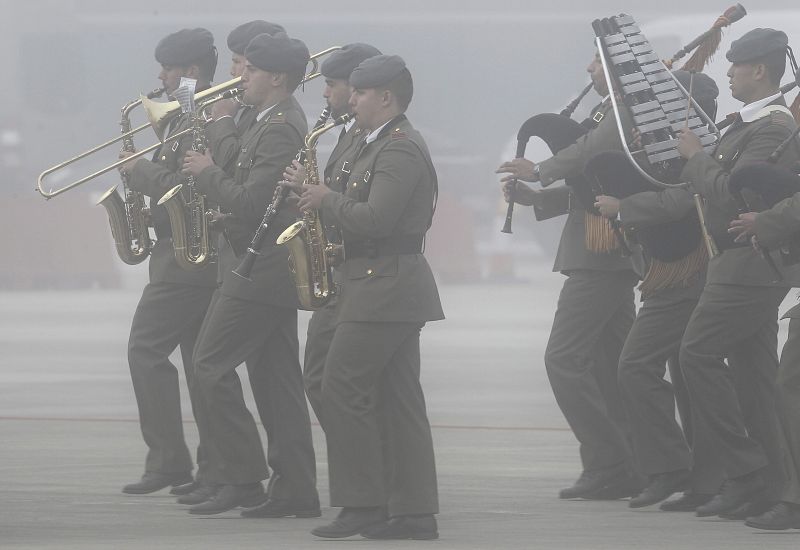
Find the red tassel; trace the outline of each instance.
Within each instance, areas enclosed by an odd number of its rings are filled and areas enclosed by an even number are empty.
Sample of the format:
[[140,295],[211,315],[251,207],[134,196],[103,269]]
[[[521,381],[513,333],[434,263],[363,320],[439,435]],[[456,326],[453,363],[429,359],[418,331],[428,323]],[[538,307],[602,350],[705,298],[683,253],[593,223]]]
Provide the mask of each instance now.
[[724,15],[719,17],[710,30],[709,34],[700,46],[696,48],[693,54],[682,67],[683,70],[701,72],[716,52],[721,42],[722,34],[722,28],[730,25],[731,21]]

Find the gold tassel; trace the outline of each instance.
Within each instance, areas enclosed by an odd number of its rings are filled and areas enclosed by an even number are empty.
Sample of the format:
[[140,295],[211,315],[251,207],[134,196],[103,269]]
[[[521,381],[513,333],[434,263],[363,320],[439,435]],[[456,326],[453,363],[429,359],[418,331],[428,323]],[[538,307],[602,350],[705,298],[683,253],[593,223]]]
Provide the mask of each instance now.
[[701,72],[716,52],[720,44],[722,36],[722,28],[728,26],[732,23],[723,13],[712,26],[706,39],[695,49],[693,54],[682,67],[683,70],[690,71]]
[[701,239],[694,251],[682,259],[672,262],[664,262],[652,259],[646,275],[639,287],[641,294],[645,297],[656,291],[668,288],[684,287],[688,286],[695,276],[707,267],[708,259],[708,253],[703,241]]
[[618,249],[620,244],[607,218],[593,214],[587,211],[585,214],[585,240],[587,249],[595,253],[608,253]]

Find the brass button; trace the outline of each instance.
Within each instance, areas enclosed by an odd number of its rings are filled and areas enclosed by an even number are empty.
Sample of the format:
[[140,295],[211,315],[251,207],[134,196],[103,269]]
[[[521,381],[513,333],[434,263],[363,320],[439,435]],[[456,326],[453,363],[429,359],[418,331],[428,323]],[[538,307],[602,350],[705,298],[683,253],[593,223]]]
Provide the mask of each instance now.
[[242,163],[240,162],[238,162],[237,165],[237,167],[241,167]]
[[357,182],[353,182],[352,186],[353,188],[357,187]]
[[373,270],[372,269],[368,269],[367,271],[367,275],[371,275],[373,274]]
[[276,116],[280,116],[284,113],[280,112],[276,114],[278,115]]
[[724,158],[722,154],[718,155],[718,159],[720,160],[724,160],[722,159]]
[[164,161],[166,160],[166,156],[164,155],[162,155],[161,160]]

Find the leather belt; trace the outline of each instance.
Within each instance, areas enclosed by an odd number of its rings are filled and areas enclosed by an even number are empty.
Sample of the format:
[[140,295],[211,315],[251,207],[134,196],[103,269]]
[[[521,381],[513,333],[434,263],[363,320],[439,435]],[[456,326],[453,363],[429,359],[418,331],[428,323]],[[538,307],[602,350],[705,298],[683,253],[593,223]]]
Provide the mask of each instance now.
[[344,245],[346,259],[361,258],[361,257],[372,258],[387,256],[417,254],[421,253],[424,236],[423,234],[409,234],[393,236],[385,239],[360,241],[346,241]]

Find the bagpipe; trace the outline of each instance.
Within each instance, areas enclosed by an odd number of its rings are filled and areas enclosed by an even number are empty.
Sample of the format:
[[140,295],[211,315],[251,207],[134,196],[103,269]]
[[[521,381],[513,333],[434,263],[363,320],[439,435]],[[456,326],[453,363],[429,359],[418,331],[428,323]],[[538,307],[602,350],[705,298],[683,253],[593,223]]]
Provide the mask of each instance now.
[[[619,226],[615,221],[601,216],[594,206],[597,195],[604,194],[620,197],[647,190],[655,190],[674,185],[683,163],[677,151],[676,130],[687,126],[700,135],[705,148],[712,149],[720,136],[711,119],[667,68],[694,49],[694,54],[683,68],[694,71],[703,67],[719,45],[722,28],[742,18],[747,12],[738,3],[720,16],[711,28],[664,62],[655,54],[633,19],[625,15],[593,22],[598,50],[605,72],[612,105],[624,151],[619,153],[606,153],[590,160],[582,176],[565,179],[578,201],[586,211],[586,245],[590,250],[600,253],[627,247]],[[656,228],[648,228],[639,233],[639,237],[651,257],[662,263],[668,264],[692,254],[698,257],[697,244],[705,233],[698,230],[698,216],[690,213],[684,219]],[[518,135],[517,157],[521,157],[530,136],[540,136],[554,154],[575,141],[591,127],[563,116],[548,113],[535,116],[524,123]],[[618,98],[632,114],[634,125],[640,136],[641,147],[634,151],[628,146]],[[512,195],[503,232],[509,232],[513,205]],[[686,278],[679,268],[668,280]],[[705,265],[705,257],[692,263]],[[585,121],[596,125],[597,119]]]

